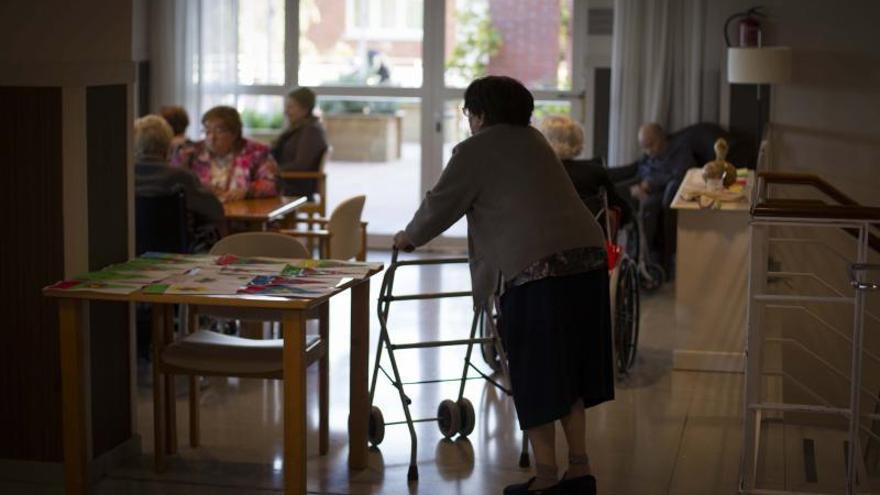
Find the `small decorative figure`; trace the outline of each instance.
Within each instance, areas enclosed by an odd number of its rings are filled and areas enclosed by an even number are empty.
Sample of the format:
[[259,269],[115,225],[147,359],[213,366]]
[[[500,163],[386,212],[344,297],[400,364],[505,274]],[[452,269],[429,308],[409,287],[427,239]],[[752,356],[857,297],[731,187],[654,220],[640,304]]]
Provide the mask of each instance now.
[[707,185],[714,184],[723,184],[723,187],[729,187],[735,183],[737,178],[736,167],[726,160],[728,149],[728,145],[725,139],[719,137],[714,144],[715,160],[706,163],[703,167],[703,178]]

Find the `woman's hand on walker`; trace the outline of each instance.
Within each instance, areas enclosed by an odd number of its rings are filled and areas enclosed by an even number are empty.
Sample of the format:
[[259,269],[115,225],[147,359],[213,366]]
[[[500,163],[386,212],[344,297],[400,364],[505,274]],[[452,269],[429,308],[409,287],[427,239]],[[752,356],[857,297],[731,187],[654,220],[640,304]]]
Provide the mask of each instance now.
[[406,252],[412,252],[415,248],[405,231],[400,231],[395,234],[394,239],[394,247],[399,250]]

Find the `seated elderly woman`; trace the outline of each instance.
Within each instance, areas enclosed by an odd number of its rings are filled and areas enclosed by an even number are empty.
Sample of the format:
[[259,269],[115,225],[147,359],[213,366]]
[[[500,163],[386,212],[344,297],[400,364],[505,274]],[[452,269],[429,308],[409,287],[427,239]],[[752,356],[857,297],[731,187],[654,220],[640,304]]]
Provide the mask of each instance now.
[[183,190],[189,219],[189,226],[190,251],[205,251],[219,238],[218,229],[224,218],[224,210],[217,198],[207,189],[191,171],[168,166],[168,157],[173,135],[172,129],[162,117],[155,115],[148,115],[135,121],[134,143],[135,159],[135,195],[140,196],[155,196],[171,194],[176,190]]
[[219,199],[224,202],[240,199],[277,196],[276,178],[278,171],[277,165],[269,150],[268,146],[242,137],[242,122],[237,109],[227,106],[217,106],[207,111],[202,118],[205,136],[204,140],[180,148],[172,159],[172,165],[191,169],[206,187],[212,190]]
[[185,109],[180,106],[163,106],[160,110],[160,114],[169,124],[173,132],[173,137],[171,143],[172,156],[181,147],[193,143],[186,135],[186,130],[189,125],[189,117]]
[[584,133],[580,124],[568,117],[562,116],[548,116],[541,121],[540,129],[555,152],[562,162],[578,193],[588,206],[593,207],[587,199],[597,196],[601,188],[605,189],[607,195],[609,206],[618,208],[621,213],[621,223],[627,223],[631,216],[631,204],[619,195],[600,159],[585,160],[576,158],[583,151]]
[[[313,113],[316,102],[316,94],[308,88],[301,87],[290,92],[286,98],[285,112],[289,122],[289,126],[272,145],[272,153],[282,171],[318,171],[322,158],[328,147],[325,131],[319,120]],[[318,188],[315,179],[305,179],[303,180],[285,180],[282,190],[286,196],[306,196],[311,198]]]

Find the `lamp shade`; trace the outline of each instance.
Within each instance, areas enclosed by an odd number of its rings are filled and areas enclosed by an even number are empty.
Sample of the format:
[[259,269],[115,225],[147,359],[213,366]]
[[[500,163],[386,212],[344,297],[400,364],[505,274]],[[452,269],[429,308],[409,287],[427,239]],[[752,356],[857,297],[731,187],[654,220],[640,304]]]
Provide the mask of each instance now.
[[728,79],[730,83],[764,84],[784,83],[789,81],[791,76],[791,49],[787,47],[773,46],[775,47],[734,47],[728,48]]

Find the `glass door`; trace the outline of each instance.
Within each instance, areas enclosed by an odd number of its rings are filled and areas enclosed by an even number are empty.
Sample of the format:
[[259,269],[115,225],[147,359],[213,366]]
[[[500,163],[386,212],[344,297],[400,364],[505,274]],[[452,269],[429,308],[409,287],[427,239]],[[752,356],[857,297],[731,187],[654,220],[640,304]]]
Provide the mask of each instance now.
[[[586,0],[551,0],[540,2],[526,2],[514,0],[446,0],[431,3],[432,13],[426,19],[426,34],[431,26],[438,34],[431,58],[426,57],[426,73],[431,72],[433,76],[425,81],[438,86],[425,91],[434,120],[426,129],[425,145],[431,153],[424,162],[422,187],[425,191],[436,181],[450,157],[454,146],[469,135],[468,124],[461,111],[464,88],[475,78],[487,75],[507,75],[518,79],[531,90],[537,101],[532,124],[537,126],[545,115],[567,114],[578,121],[583,121],[586,83],[582,65],[574,62],[582,59],[586,37],[585,28]],[[433,244],[441,246],[465,246],[466,222],[461,219]]]
[[[191,77],[200,87],[193,114],[200,115],[212,105],[229,104],[240,109],[247,137],[270,142],[284,129],[283,98],[295,86],[309,86],[319,94],[317,111],[324,122],[333,151],[327,167],[328,211],[351,195],[367,194],[364,217],[368,221],[371,247],[388,247],[392,235],[407,224],[425,192],[436,182],[455,145],[470,134],[460,110],[464,87],[474,78],[489,74],[506,74],[520,79],[536,97],[535,125],[547,114],[567,114],[585,123],[586,93],[591,87],[585,75],[585,60],[587,0],[202,0],[196,4],[198,55]],[[432,244],[464,246],[465,224],[462,220]]]

